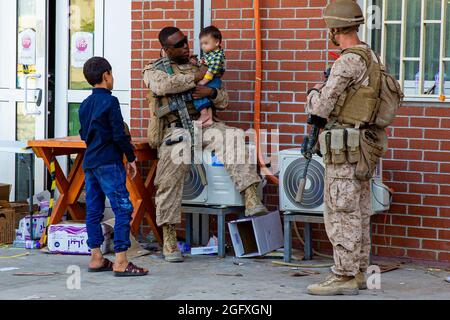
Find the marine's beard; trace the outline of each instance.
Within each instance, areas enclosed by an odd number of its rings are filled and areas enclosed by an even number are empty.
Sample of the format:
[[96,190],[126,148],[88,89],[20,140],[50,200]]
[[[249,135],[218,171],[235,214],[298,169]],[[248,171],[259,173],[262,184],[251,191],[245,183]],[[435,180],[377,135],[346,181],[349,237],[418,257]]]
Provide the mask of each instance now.
[[186,56],[181,56],[179,57],[173,57],[171,60],[177,64],[185,64],[189,63],[189,58],[184,57]]

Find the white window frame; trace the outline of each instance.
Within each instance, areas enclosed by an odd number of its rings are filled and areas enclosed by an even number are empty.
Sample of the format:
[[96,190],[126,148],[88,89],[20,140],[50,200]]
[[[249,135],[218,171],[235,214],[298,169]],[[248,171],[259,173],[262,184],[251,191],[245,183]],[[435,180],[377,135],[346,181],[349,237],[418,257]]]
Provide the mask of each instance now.
[[[446,23],[446,18],[447,0],[441,1],[441,20],[426,20],[426,0],[421,0],[421,26],[420,57],[407,57],[405,51],[406,45],[405,41],[406,37],[406,0],[383,0],[382,16],[381,21],[382,25],[381,48],[381,55],[382,61],[386,61],[386,24],[401,24],[400,63],[399,81],[403,89],[405,82],[405,62],[410,61],[419,61],[420,80],[419,83],[419,92],[424,92],[425,88],[425,75],[424,71],[425,65],[425,49],[426,25],[433,24],[441,24],[440,41],[440,58],[439,75],[440,73],[439,93],[443,92],[447,94],[446,101],[440,101],[440,94],[435,95],[415,94],[406,94],[405,101],[448,103],[450,98],[450,87],[448,86],[444,89],[445,85],[444,72],[445,63],[450,61],[450,57],[445,56]],[[387,21],[386,19],[387,1],[402,1],[402,13],[401,20],[395,21],[391,20]],[[363,8],[364,13],[367,19],[369,7],[373,0],[358,0],[358,4]],[[360,34],[363,40],[367,42],[371,40],[371,31],[366,25]]]

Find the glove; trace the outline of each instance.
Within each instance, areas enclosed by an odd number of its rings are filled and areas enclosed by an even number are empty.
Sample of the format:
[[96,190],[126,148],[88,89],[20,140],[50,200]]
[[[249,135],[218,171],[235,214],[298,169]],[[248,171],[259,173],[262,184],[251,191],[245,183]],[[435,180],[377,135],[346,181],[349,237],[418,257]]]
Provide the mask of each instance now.
[[316,126],[321,129],[325,128],[326,125],[328,121],[325,119],[315,115],[309,115],[307,122],[309,125],[313,125]]

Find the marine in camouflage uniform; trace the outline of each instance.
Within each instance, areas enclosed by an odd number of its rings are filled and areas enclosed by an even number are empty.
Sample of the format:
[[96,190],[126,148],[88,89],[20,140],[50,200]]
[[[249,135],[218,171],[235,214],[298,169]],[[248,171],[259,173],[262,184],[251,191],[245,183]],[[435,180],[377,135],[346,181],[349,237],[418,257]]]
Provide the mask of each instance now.
[[[202,79],[205,72],[199,71],[198,67],[189,62],[189,47],[183,33],[175,28],[169,27],[161,31],[160,40],[167,54],[171,59],[171,64],[174,74],[170,75],[163,71],[156,68],[154,62],[144,68],[144,82],[150,90],[149,98],[151,114],[148,136],[150,145],[158,150],[159,159],[155,181],[157,189],[156,197],[157,219],[158,226],[163,226],[164,240],[164,247],[163,254],[168,262],[182,262],[182,257],[177,247],[176,240],[175,225],[181,223],[181,209],[184,183],[190,168],[190,160],[191,152],[189,131],[182,128],[178,114],[172,112],[160,120],[156,115],[156,108],[167,103],[165,96],[194,90],[194,98],[203,98],[205,91],[212,102],[215,110],[225,110],[228,106],[228,95],[224,89],[199,88],[196,83]],[[266,209],[257,196],[256,187],[262,180],[257,174],[256,165],[250,164],[245,148],[235,141],[235,136],[245,137],[243,130],[227,126],[214,115],[214,124],[202,130],[202,147],[215,152],[217,157],[224,165],[239,191],[245,195],[246,215],[250,216],[267,213]],[[201,116],[192,103],[188,101],[187,105],[192,121],[196,120]],[[235,157],[233,153],[244,154],[245,161],[232,161]],[[179,137],[183,137],[182,142],[167,146],[166,141],[179,141]]]
[[[371,207],[370,182],[357,180],[355,176],[356,164],[352,164],[347,159],[341,164],[326,164],[325,190],[324,199],[325,204],[324,215],[325,225],[327,234],[333,247],[334,263],[331,276],[321,283],[308,286],[308,293],[317,295],[358,294],[358,289],[366,289],[364,274],[369,266],[369,258],[371,249],[370,230],[370,218],[373,213]],[[330,119],[332,113],[335,109],[339,99],[344,92],[354,84],[363,81],[362,85],[368,85],[368,80],[363,80],[368,68],[365,60],[358,54],[350,52],[342,55],[334,64],[327,82],[323,87],[318,86],[309,93],[307,100],[306,111],[311,115],[320,119]],[[329,5],[325,10],[324,17],[328,26],[332,31],[332,41],[338,45],[337,34],[342,42],[343,37],[353,37],[355,43],[349,48],[353,49],[364,48],[369,52],[374,55],[366,44],[360,43],[356,32],[360,24],[364,23],[362,12],[358,5],[351,0],[339,0]],[[337,121],[336,125],[344,126]],[[337,16],[337,20],[332,19]]]

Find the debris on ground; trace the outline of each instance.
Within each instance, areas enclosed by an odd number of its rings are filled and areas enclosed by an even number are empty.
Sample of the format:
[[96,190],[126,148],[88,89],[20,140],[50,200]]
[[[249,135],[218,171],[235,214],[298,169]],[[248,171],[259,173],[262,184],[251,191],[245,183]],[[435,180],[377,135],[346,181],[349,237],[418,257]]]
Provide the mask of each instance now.
[[18,270],[21,268],[11,267],[9,268],[0,268],[0,272],[4,272]]
[[234,261],[233,260],[233,264],[237,266],[243,266],[244,264],[245,263]]
[[400,268],[401,264],[379,264],[381,274],[382,273],[384,273],[396,270]]
[[61,275],[61,273],[55,272],[23,272],[19,273],[15,273],[12,275],[17,276],[52,276]]
[[330,263],[318,264],[299,264],[289,263],[278,261],[272,261],[271,263],[277,266],[295,267],[304,268],[327,268],[332,266],[334,265]]
[[302,277],[307,276],[318,275],[321,273],[316,271],[303,270],[299,270],[299,271],[290,274],[291,277]]
[[450,283],[450,276],[446,278],[445,281],[449,283]]
[[239,273],[234,274],[230,273],[231,274],[225,273],[219,273],[215,275],[219,276],[223,276],[238,277],[243,277],[243,275]]

